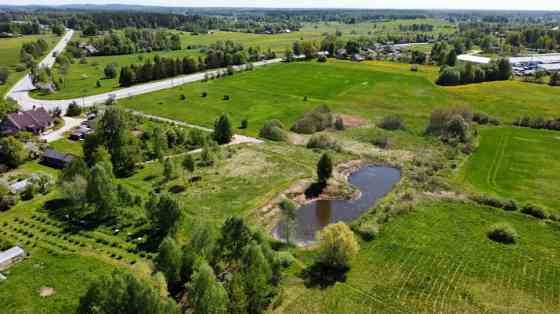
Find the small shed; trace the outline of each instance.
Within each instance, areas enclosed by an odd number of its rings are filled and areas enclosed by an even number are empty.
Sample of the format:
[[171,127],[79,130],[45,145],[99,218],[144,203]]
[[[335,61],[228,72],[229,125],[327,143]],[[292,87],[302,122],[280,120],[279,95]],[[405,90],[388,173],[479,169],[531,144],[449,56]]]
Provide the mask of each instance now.
[[24,250],[20,247],[16,246],[6,251],[1,252],[0,255],[0,270],[4,270],[16,263],[24,259],[26,255],[26,254]]
[[69,154],[61,153],[55,150],[51,149],[46,149],[41,158],[41,163],[47,166],[55,168],[60,169],[64,168],[65,166],[76,158],[76,156]]
[[14,183],[9,186],[11,193],[16,194],[21,192],[25,190],[29,184],[30,182],[30,180],[29,179],[25,179]]

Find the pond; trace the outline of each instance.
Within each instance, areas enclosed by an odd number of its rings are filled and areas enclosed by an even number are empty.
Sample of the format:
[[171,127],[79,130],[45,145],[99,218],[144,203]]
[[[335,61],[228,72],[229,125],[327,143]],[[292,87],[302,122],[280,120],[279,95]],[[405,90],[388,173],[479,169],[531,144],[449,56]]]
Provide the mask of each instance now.
[[[347,181],[361,191],[361,196],[355,200],[318,200],[302,206],[297,209],[297,217],[291,235],[291,241],[295,242],[301,245],[309,244],[314,242],[316,233],[329,224],[339,222],[349,222],[359,217],[374,205],[376,201],[386,195],[400,179],[400,170],[391,167],[367,165],[352,173]],[[275,228],[273,232],[277,239],[285,239],[286,227],[284,222],[280,222]]]

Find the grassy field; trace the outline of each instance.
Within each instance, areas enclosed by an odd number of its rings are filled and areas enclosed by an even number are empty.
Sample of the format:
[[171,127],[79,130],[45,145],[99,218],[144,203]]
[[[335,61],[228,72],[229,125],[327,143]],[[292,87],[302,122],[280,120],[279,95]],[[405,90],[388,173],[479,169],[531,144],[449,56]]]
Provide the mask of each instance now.
[[[453,202],[430,202],[416,207],[415,212],[400,217],[382,229],[379,238],[369,243],[363,243],[358,258],[352,263],[347,281],[323,290],[315,288],[306,289],[294,278],[285,281],[289,291],[285,295],[285,304],[276,312],[291,313],[521,313],[556,313],[560,305],[558,285],[560,265],[555,258],[560,252],[560,247],[556,240],[560,234],[557,227],[537,222],[533,219],[520,215],[483,207]],[[512,245],[498,244],[487,239],[486,234],[489,227],[498,221],[511,223],[520,235],[519,241]],[[303,252],[303,260],[312,256],[309,252]]]
[[516,200],[522,202],[532,202],[549,207],[556,212],[560,212],[560,149],[560,136],[557,132],[537,130],[522,128],[493,128],[482,130],[481,135],[480,148],[470,157],[461,174],[463,180],[472,186],[477,190]]
[[54,46],[59,39],[53,35],[48,35],[31,35],[15,38],[0,38],[0,66],[6,66],[10,71],[10,75],[8,81],[4,84],[0,86],[0,95],[4,95],[14,83],[16,83],[26,72],[16,72],[15,69],[16,65],[20,63],[20,49],[23,44],[29,42],[33,42],[40,38],[44,38],[48,42],[50,47]]
[[[314,62],[270,65],[251,72],[240,73],[231,77],[186,85],[171,89],[121,100],[123,106],[148,113],[186,121],[211,127],[216,116],[228,111],[237,126],[244,117],[249,120],[248,134],[256,135],[264,120],[276,118],[289,125],[305,112],[320,104],[326,104],[338,112],[365,117],[378,122],[386,114],[401,114],[411,126],[420,130],[424,128],[429,114],[434,108],[461,105],[470,106],[473,110],[485,112],[508,123],[521,115],[542,115],[549,117],[560,115],[560,108],[552,100],[560,95],[560,89],[512,81],[475,84],[464,87],[443,88],[434,84],[438,69],[434,67],[424,66],[416,73],[409,71],[409,65],[386,62],[365,62],[360,64],[344,61],[330,61],[326,65]],[[187,96],[187,100],[179,101],[181,93]],[[222,101],[224,95],[230,95],[230,101]],[[199,96],[204,92],[209,93],[206,98]],[[303,100],[308,95],[308,101]]]
[[[32,249],[31,257],[11,268],[5,282],[0,283],[0,301],[3,313],[19,313],[23,314],[40,313],[70,313],[75,312],[79,299],[85,292],[89,283],[100,275],[110,273],[113,267],[92,257],[69,254],[48,253],[42,249]],[[54,294],[47,297],[41,297],[39,293],[42,287],[54,288]]]

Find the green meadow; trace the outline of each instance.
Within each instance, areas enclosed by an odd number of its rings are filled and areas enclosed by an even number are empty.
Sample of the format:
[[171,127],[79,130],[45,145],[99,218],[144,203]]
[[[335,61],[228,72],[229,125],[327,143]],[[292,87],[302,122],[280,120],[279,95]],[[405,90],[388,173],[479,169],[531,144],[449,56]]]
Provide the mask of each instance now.
[[[206,82],[200,82],[121,100],[120,105],[139,111],[207,126],[211,126],[216,117],[226,111],[232,118],[236,126],[246,117],[249,121],[249,129],[242,131],[255,136],[265,120],[277,118],[289,126],[303,113],[321,104],[326,104],[339,113],[359,116],[376,121],[389,114],[399,114],[415,129],[422,130],[425,126],[430,113],[434,108],[462,105],[470,106],[473,110],[483,112],[499,118],[505,123],[511,123],[516,117],[524,115],[551,117],[560,114],[560,108],[552,100],[560,95],[560,89],[514,81],[479,84],[462,87],[443,88],[433,83],[438,71],[437,67],[421,66],[419,72],[410,72],[410,65],[387,62],[372,62],[354,63],[347,61],[330,61],[325,64],[310,62],[271,65],[248,72]],[[230,96],[230,100],[223,100],[225,95]],[[184,93],[186,100],[179,100]],[[204,91],[208,97],[200,97]]]
[[[276,312],[289,313],[510,313],[556,313],[560,305],[558,283],[560,272],[560,264],[555,258],[560,252],[557,239],[560,235],[557,226],[538,222],[532,218],[515,213],[451,201],[426,201],[415,206],[414,212],[398,217],[383,228],[378,238],[371,242],[362,242],[360,253],[352,263],[347,279],[323,290],[318,288],[305,288],[297,276],[286,280],[287,291],[282,307]],[[496,222],[508,222],[518,231],[519,239],[517,243],[509,246],[490,241],[486,236],[487,229]],[[306,265],[305,260],[312,261],[312,253],[303,250],[299,256],[304,262],[292,270],[295,275]]]
[[481,131],[480,146],[467,162],[462,172],[463,180],[477,190],[506,198],[512,198],[520,202],[531,202],[546,206],[557,213],[560,209],[560,148],[560,136],[558,132],[520,128],[504,127],[506,128],[488,128]]

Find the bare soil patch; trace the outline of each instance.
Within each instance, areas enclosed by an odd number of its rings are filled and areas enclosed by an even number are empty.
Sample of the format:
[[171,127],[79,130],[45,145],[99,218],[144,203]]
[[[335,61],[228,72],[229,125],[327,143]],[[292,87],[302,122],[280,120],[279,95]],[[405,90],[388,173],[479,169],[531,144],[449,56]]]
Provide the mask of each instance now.
[[346,115],[340,115],[338,116],[342,118],[344,126],[347,128],[355,128],[363,126],[368,124],[370,122],[365,118],[356,116]]
[[41,287],[39,290],[39,295],[42,297],[48,297],[53,295],[54,293],[55,295],[55,289],[51,287]]

